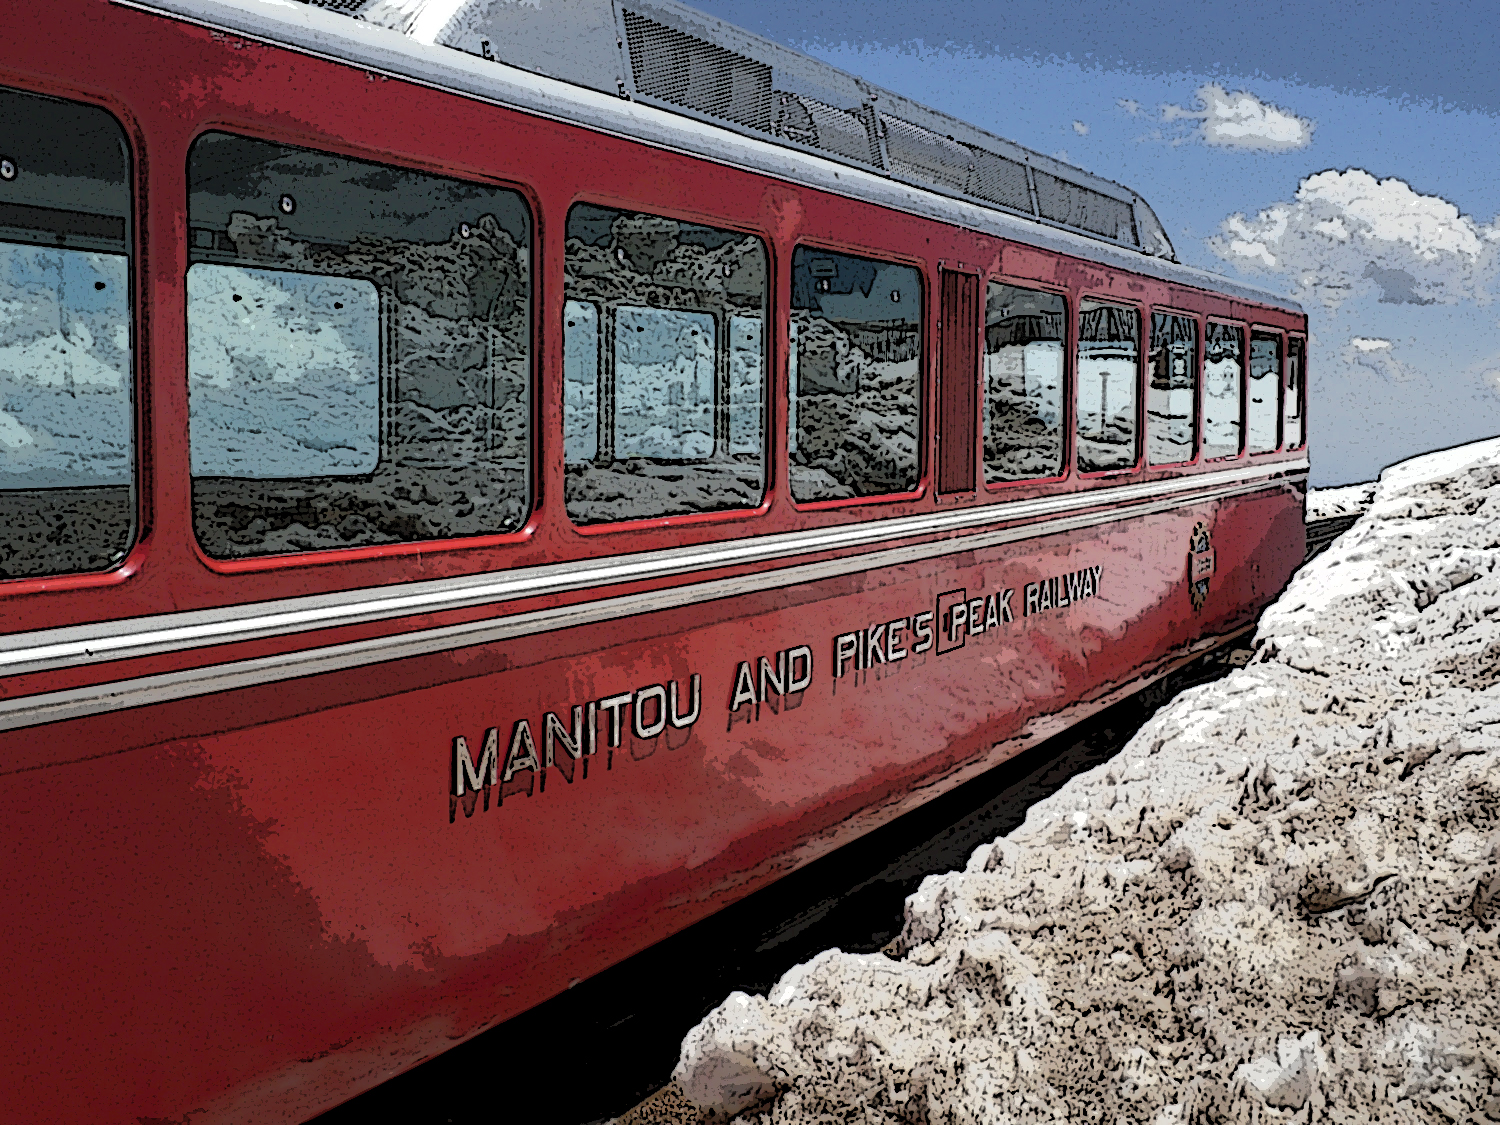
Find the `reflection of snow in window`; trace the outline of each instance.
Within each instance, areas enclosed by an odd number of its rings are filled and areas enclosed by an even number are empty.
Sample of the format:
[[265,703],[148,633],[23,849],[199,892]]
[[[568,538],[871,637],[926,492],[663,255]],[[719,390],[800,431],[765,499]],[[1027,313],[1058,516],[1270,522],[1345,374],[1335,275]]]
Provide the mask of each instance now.
[[1137,380],[1139,349],[1139,313],[1133,309],[1085,301],[1080,304],[1080,335],[1077,367],[1079,466],[1085,472],[1131,467],[1136,461]]
[[730,396],[729,409],[730,453],[756,455],[762,451],[763,396],[763,360],[762,323],[759,317],[734,316],[730,320]]
[[1241,330],[1232,326],[1209,323],[1205,335],[1203,459],[1229,458],[1237,456],[1240,450],[1243,338]]
[[599,314],[596,305],[587,302],[566,301],[564,313],[564,436],[565,460],[569,463],[589,461],[597,456],[598,437]]
[[986,482],[994,483],[1059,475],[1062,467],[1063,299],[1060,295],[991,282],[987,288],[984,337],[985,453]]
[[379,299],[375,284],[366,280],[201,263],[191,266],[187,276],[191,455],[193,475],[245,478],[312,477],[365,474],[373,471],[379,458]]
[[615,451],[617,457],[705,458],[713,454],[715,367],[715,335],[711,314],[624,306],[615,309]]
[[1253,332],[1251,338],[1247,411],[1248,452],[1254,453],[1275,451],[1278,444],[1278,420],[1280,412],[1280,337]]
[[1193,318],[1158,313],[1153,315],[1147,403],[1148,459],[1154,465],[1186,462],[1192,458],[1196,407],[1197,324]]
[[1288,355],[1285,394],[1283,402],[1284,407],[1283,438],[1285,449],[1299,448],[1302,443],[1302,384],[1303,340],[1293,337],[1288,343]]
[[793,257],[792,339],[795,350],[791,383],[790,483],[793,497],[800,501],[820,501],[907,491],[916,487],[918,466],[920,322],[920,277],[913,268],[798,246]]
[[51,488],[129,484],[131,467],[130,339],[125,256],[0,242],[0,488]]

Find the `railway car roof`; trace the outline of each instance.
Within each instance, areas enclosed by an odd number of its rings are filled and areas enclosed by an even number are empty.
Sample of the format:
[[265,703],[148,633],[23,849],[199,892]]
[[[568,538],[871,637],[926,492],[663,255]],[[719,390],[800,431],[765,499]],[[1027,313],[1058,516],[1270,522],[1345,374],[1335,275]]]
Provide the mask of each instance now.
[[1141,197],[1128,188],[1030,150],[671,0],[562,0],[536,5],[490,0],[113,0],[119,3],[593,129],[1165,280],[1301,313],[1301,305],[1272,292],[1180,264],[1158,219]]

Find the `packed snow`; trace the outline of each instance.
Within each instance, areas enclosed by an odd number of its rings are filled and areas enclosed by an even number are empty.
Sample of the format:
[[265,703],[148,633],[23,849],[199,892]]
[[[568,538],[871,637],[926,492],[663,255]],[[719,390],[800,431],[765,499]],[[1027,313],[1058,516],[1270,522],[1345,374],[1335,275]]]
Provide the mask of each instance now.
[[734,993],[685,1037],[675,1087],[697,1108],[765,1125],[844,1120],[903,1122],[1431,1122],[1500,1121],[1500,818],[1500,439],[1415,459],[1386,470],[1359,522],[1297,575],[1261,620],[1249,666],[1176,697],[1113,758],[1032,807],[1022,828],[976,851],[964,871],[930,877],[907,903],[904,930],[886,956],[827,951],[789,972],[766,997]]
[[1367,510],[1373,501],[1377,482],[1371,481],[1340,487],[1310,490],[1306,510],[1306,520],[1311,521],[1357,515]]

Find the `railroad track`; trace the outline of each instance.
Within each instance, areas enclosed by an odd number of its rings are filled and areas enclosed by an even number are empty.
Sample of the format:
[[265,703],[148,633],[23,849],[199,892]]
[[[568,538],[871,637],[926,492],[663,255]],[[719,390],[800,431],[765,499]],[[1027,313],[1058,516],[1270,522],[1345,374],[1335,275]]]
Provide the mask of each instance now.
[[1307,548],[1304,561],[1309,560],[1327,548],[1334,540],[1351,526],[1358,519],[1359,513],[1334,517],[1307,523]]
[[[362,1125],[391,1115],[406,1125],[492,1122],[509,1081],[545,1086],[549,1121],[570,1125],[598,1122],[626,1112],[667,1084],[684,1033],[732,991],[765,992],[792,966],[833,945],[851,952],[876,952],[897,934],[905,900],[928,874],[961,868],[974,848],[1021,825],[1030,806],[1062,786],[1069,778],[1112,757],[1161,704],[1186,687],[1217,678],[1249,657],[1248,649],[1226,646],[1063,734],[1028,750],[994,770],[555,998],[318,1118],[317,1125]],[[1307,560],[1321,552],[1358,517],[1347,515],[1307,525]]]

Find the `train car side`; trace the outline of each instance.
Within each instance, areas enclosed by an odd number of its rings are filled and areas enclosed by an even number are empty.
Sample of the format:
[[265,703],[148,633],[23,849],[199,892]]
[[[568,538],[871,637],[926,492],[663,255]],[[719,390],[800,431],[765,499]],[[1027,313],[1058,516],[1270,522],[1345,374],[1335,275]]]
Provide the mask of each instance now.
[[[16,16],[0,61],[0,87],[107,109],[130,147],[135,533],[114,569],[14,577],[1,586],[0,807],[6,810],[3,937],[13,968],[3,1016],[5,1120],[302,1120],[560,991],[979,771],[1243,629],[1300,564],[1306,448],[1283,438],[1266,451],[1153,465],[1146,451],[1147,345],[1160,309],[1194,325],[1198,364],[1210,323],[1279,347],[1274,385],[1306,319],[1291,309],[1148,277],[108,3],[71,0]],[[251,520],[209,548],[205,473],[189,460],[189,305],[225,277],[262,277],[201,231],[188,179],[206,146],[243,143],[373,164],[506,196],[525,307],[512,367],[523,379],[524,511],[485,533],[245,551]],[[608,258],[587,231],[657,231],[668,226],[725,255],[722,277],[735,281],[746,255],[764,254],[762,288],[668,310],[678,323],[745,339],[760,316],[762,492],[750,504],[624,519],[584,518],[573,455],[567,317],[592,300],[621,332],[641,300],[603,289]],[[979,415],[944,433],[970,433],[973,485],[939,491],[940,364],[957,331],[941,319],[943,277],[961,272],[990,285],[1066,301],[1066,336],[1054,343],[1074,370],[1084,302],[1137,315],[1134,460],[1081,474],[1076,395],[1059,402],[1057,475],[990,479]],[[811,253],[806,281],[835,259],[920,279],[874,291],[903,317],[894,363],[915,363],[913,475],[881,494],[818,493],[792,472],[793,328],[813,319],[793,277]],[[362,286],[331,269],[297,285],[352,305]],[[705,423],[720,446],[740,441],[729,419]],[[1195,390],[1187,430],[1202,433],[1208,408]],[[309,512],[358,538],[362,523],[313,511]],[[216,476],[222,512],[241,499]],[[734,387],[732,356],[711,377]],[[89,32],[58,46],[60,25]]]

